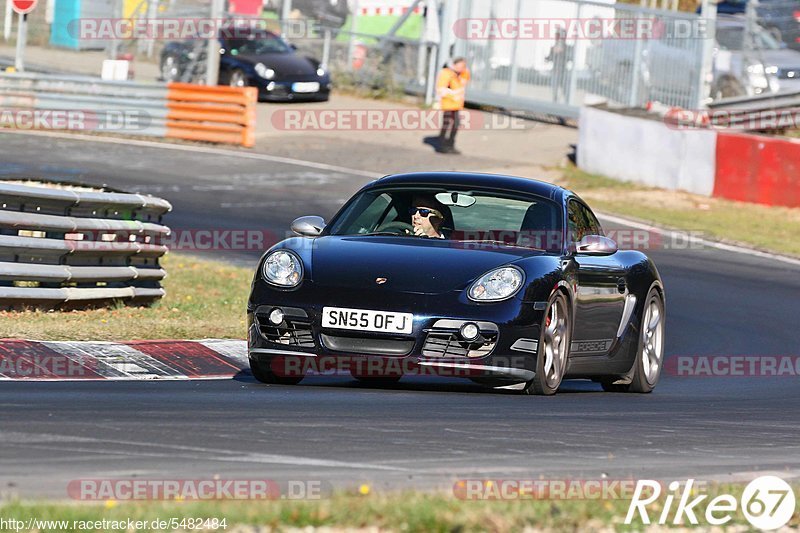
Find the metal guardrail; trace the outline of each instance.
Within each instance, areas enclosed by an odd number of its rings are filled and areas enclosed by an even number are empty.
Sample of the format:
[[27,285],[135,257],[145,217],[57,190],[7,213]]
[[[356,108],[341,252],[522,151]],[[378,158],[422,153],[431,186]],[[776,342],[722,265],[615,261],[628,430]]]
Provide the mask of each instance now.
[[744,96],[720,99],[710,103],[708,108],[717,109],[732,109],[753,111],[786,109],[800,107],[800,91],[793,91],[791,92],[765,93],[754,96]]
[[171,204],[161,198],[92,189],[87,187],[34,182],[0,181],[0,308],[82,306],[118,300],[139,304],[153,302],[165,294],[160,282],[167,274],[159,265],[159,260],[169,249],[161,243],[171,230],[161,224],[163,215],[171,210]]
[[252,148],[255,138],[255,108],[257,101],[257,88],[213,87],[182,83],[159,83],[147,84],[122,81],[105,81],[93,77],[15,73],[0,75],[0,110],[31,111],[70,111],[72,120],[64,121],[60,129],[65,129],[148,136],[234,144]]
[[767,93],[754,96],[745,96],[721,99],[709,104],[709,112],[710,120],[724,121],[725,126],[745,131],[771,131],[789,129],[794,129],[797,123],[795,117],[800,115],[800,90],[791,92]]

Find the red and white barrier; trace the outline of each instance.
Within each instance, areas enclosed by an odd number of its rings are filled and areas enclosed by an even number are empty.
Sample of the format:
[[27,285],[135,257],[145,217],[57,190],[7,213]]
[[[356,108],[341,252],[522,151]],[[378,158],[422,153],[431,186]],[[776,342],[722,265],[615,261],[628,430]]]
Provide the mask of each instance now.
[[716,170],[713,196],[748,202],[793,207],[800,207],[800,139],[778,138],[761,135],[719,132],[717,136]]
[[242,340],[213,340],[185,341],[167,340],[118,342],[58,342],[6,339],[0,341],[0,380],[51,381],[96,380],[229,379],[249,368],[246,342]]
[[590,107],[581,109],[577,165],[586,171],[618,179],[671,190],[683,190],[702,195],[777,206],[800,207],[800,140],[762,135],[739,133],[708,127],[678,127],[665,118],[637,116]]

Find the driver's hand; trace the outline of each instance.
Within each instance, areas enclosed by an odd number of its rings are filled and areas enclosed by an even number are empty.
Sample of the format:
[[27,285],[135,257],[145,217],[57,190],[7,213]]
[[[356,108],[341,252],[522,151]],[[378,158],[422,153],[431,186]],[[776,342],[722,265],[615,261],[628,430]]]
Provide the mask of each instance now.
[[419,237],[426,236],[426,235],[421,226],[414,226],[414,235]]

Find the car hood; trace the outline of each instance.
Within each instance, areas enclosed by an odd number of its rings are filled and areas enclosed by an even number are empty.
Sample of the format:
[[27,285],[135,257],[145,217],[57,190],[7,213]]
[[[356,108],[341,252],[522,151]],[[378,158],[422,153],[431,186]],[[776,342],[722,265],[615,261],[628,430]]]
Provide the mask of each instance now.
[[295,53],[269,53],[265,54],[241,56],[239,57],[255,64],[262,63],[269,68],[275,70],[276,76],[280,77],[301,75],[303,76],[316,75],[317,67],[308,59]]
[[376,278],[386,278],[385,287],[390,290],[413,293],[436,294],[465,289],[473,280],[490,270],[532,255],[539,255],[543,252],[527,248],[499,247],[494,245],[417,238],[366,236],[329,236],[315,239],[312,254],[312,269],[314,283],[321,286],[359,289],[376,287]]

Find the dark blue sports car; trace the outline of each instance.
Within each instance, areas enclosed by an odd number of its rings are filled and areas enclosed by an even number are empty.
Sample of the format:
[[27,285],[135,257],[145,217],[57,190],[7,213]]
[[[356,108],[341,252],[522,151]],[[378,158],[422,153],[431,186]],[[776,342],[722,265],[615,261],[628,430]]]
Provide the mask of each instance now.
[[[287,102],[292,101],[328,101],[333,84],[329,72],[318,60],[299,53],[296,47],[274,33],[263,29],[233,26],[225,28],[218,33],[220,59],[219,84],[240,87],[257,87],[259,101]],[[198,69],[205,69],[206,53],[205,41],[198,39],[167,43],[161,53],[161,78],[165,81],[190,81],[201,76]]]
[[608,391],[651,392],[659,379],[664,355],[665,299],[663,285],[654,263],[639,251],[623,251],[607,236],[590,208],[573,192],[547,183],[517,177],[461,173],[416,173],[384,177],[365,186],[327,224],[319,217],[301,217],[291,225],[297,236],[274,245],[260,260],[248,304],[248,344],[251,369],[255,377],[265,383],[297,384],[308,370],[343,368],[336,362],[347,361],[352,375],[362,380],[389,381],[417,371],[464,377],[488,386],[521,389],[527,393],[554,394],[564,379],[581,378],[597,381]]

